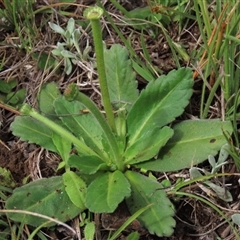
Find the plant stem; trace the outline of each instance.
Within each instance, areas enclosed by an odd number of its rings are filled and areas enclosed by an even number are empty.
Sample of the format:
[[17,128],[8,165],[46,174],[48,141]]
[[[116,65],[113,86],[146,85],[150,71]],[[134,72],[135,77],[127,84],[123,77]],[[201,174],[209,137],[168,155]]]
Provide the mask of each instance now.
[[124,171],[124,164],[118,159],[120,159],[120,155],[118,145],[113,133],[109,125],[104,117],[98,108],[87,96],[82,93],[78,91],[77,86],[74,84],[70,84],[66,89],[64,95],[68,101],[72,101],[75,100],[80,102],[90,111],[97,121],[101,127],[107,139],[109,150],[109,152],[110,150],[112,155],[111,159],[120,171]]
[[[114,22],[111,17],[105,9],[100,0],[97,0],[98,5],[102,8],[107,19],[120,38],[121,40],[127,48],[130,54],[132,62],[133,62],[133,66],[135,69],[134,65],[136,65],[144,69],[144,71],[149,72],[147,73],[151,76],[148,78],[152,79],[155,79],[153,73],[154,75],[153,66],[147,69],[146,65],[139,57],[136,53],[131,45],[130,39],[127,40],[122,33],[118,28]],[[144,77],[147,81],[152,81],[145,77]],[[142,76],[141,73],[140,75]]]
[[30,116],[46,125],[54,131],[60,135],[67,139],[76,146],[77,150],[82,153],[88,155],[96,155],[96,153],[86,145],[68,131],[62,127],[51,120],[45,117],[32,108],[27,104],[24,104],[20,111],[22,114],[23,115]]
[[102,97],[103,104],[106,114],[107,119],[110,126],[113,131],[116,132],[116,127],[115,123],[113,110],[111,105],[109,92],[108,90],[107,79],[105,69],[104,57],[102,40],[102,36],[100,20],[99,20],[102,15],[103,11],[100,7],[93,7],[85,10],[84,15],[91,22],[93,37],[96,55],[97,68],[99,77],[99,80]]

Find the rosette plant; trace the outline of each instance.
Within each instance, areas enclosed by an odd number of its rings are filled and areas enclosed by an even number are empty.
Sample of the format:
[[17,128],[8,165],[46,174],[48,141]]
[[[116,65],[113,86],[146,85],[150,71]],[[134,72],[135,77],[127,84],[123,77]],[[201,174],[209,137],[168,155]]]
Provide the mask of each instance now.
[[[190,120],[181,122],[170,128],[169,124],[182,114],[192,94],[193,81],[191,68],[182,68],[171,71],[168,75],[164,75],[151,82],[139,93],[135,76],[126,48],[119,45],[114,45],[108,50],[103,48],[101,35],[100,18],[103,12],[97,7],[86,9],[85,17],[90,20],[92,27],[101,92],[104,111],[100,111],[96,104],[79,90],[76,85],[70,84],[62,96],[54,83],[48,84],[42,88],[39,97],[39,107],[41,114],[26,104],[21,110],[22,116],[17,116],[11,126],[13,134],[24,140],[38,144],[49,150],[58,153],[63,159],[58,168],[65,168],[64,174],[60,176],[37,180],[15,190],[6,205],[8,209],[23,209],[47,215],[65,221],[74,217],[85,209],[95,213],[112,213],[122,201],[126,201],[129,211],[133,214],[141,209],[145,210],[138,218],[140,222],[150,233],[160,236],[171,236],[175,225],[174,214],[174,207],[167,195],[162,184],[153,178],[148,177],[141,169],[158,172],[175,171],[197,164],[205,160],[209,154],[216,155],[218,151],[225,142],[223,131],[231,132],[231,123],[218,120]],[[31,225],[39,225],[47,221],[34,216],[10,213],[9,217],[16,221],[24,221]],[[48,227],[56,223],[48,223]]]

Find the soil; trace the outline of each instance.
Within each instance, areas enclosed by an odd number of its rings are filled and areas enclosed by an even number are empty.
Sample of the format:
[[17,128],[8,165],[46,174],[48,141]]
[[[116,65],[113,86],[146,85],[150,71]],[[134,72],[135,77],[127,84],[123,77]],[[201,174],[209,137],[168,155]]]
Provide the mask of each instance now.
[[[57,81],[61,90],[69,83],[76,81],[87,84],[81,89],[100,105],[100,98],[97,91],[99,86],[89,83],[86,69],[75,69],[72,75],[67,76],[62,72],[51,75],[49,71],[45,71],[40,70],[34,61],[24,51],[12,46],[17,43],[15,31],[7,31],[0,28],[0,39],[2,42],[0,50],[0,57],[7,56],[3,69],[0,72],[0,79],[9,79],[13,77],[17,78],[18,82],[16,89],[24,88],[27,89],[27,97],[26,101],[33,106],[37,106],[37,94],[42,85],[47,82]],[[44,177],[50,177],[59,174],[56,170],[60,159],[57,155],[47,151],[36,145],[27,143],[20,140],[11,134],[9,127],[15,116],[10,110],[1,104],[0,115],[1,124],[0,135],[0,167],[7,169],[10,171],[17,186],[21,186],[24,182],[29,182]],[[176,210],[176,214],[175,218],[177,223],[173,236],[160,238],[149,234],[136,219],[130,226],[128,226],[118,239],[125,239],[132,232],[136,231],[140,234],[141,239],[184,240],[212,240],[219,239],[232,240],[236,239],[229,226],[229,224],[210,207],[197,200],[188,197],[182,198],[178,198],[175,196],[170,196]],[[154,38],[147,32],[144,33],[144,40],[154,67],[162,73],[167,73],[171,70],[177,68],[171,50],[161,30],[158,35]],[[96,235],[97,240],[107,239],[109,232],[118,229],[126,220],[130,216],[124,203],[123,202],[113,214],[95,214],[94,219],[97,228]],[[232,192],[233,200],[230,204],[220,200],[214,196],[209,195],[200,188],[199,185],[189,186],[189,191],[203,197],[221,209],[226,215],[230,215],[234,209],[238,212],[240,191],[237,177],[233,176],[225,179],[225,183],[232,183],[228,190]],[[168,27],[168,33],[172,40],[185,46],[186,51],[190,52],[196,49],[197,45],[196,40],[199,36],[199,30],[195,22],[188,22],[187,31],[182,31],[180,35],[178,33],[178,25],[172,22]],[[36,51],[49,51],[49,46],[57,43],[59,37],[44,26],[35,43],[36,47]],[[133,47],[140,57],[142,50],[140,33],[129,26],[124,26],[120,29],[125,36],[132,35],[131,41]],[[199,102],[201,90],[201,83],[197,78],[194,88],[195,92],[188,109],[188,113],[198,118],[199,112]],[[103,23],[105,27],[103,32],[108,46],[114,43],[122,43],[118,36],[108,23],[104,21]],[[45,233],[49,236],[49,239],[70,239],[69,232],[61,227],[57,227],[52,230],[46,229]],[[130,10],[147,5],[146,1],[132,1],[121,1],[125,8]],[[170,173],[166,176],[174,183],[178,176],[189,176],[188,170],[183,170],[182,172]],[[229,164],[225,166],[225,172],[235,173],[238,171],[230,158]],[[81,16],[82,10],[75,7],[70,7],[64,10],[72,11],[73,15],[77,14]],[[139,83],[139,89],[144,88],[147,83],[140,76],[136,76]],[[34,5],[38,8],[46,5],[46,1],[40,1]],[[118,12],[114,12],[112,6],[108,3],[105,7],[117,16]],[[90,5],[96,1],[83,0],[80,4]],[[46,16],[38,15],[36,17],[43,21],[47,21]],[[66,23],[66,16],[59,19],[63,25]],[[180,62],[182,66],[188,66],[189,63],[182,60]],[[208,114],[218,118],[218,111]],[[74,226],[76,220],[72,220],[67,224]],[[82,46],[86,46],[86,39],[82,39]],[[97,75],[93,74],[93,80],[97,79]],[[182,119],[186,118],[186,114],[180,117]],[[48,1],[54,3],[59,1]],[[210,167],[206,164],[205,168]]]

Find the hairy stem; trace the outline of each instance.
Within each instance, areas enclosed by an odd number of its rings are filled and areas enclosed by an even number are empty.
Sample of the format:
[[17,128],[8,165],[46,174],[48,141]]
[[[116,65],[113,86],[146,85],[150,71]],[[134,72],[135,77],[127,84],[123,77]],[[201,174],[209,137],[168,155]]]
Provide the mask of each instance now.
[[54,131],[60,135],[67,139],[76,146],[77,150],[82,153],[88,155],[96,155],[96,153],[72,134],[68,131],[62,127],[51,120],[45,117],[32,108],[27,104],[26,104],[21,108],[20,112],[24,115],[30,116],[46,125]]
[[85,10],[84,15],[91,22],[93,37],[96,55],[97,67],[99,78],[100,87],[101,91],[103,104],[106,114],[107,120],[111,128],[115,133],[116,131],[116,127],[115,123],[113,110],[111,105],[109,92],[108,89],[107,81],[105,69],[104,57],[102,40],[102,36],[100,20],[99,20],[103,13],[103,10],[99,7],[93,7]]
[[119,170],[123,171],[124,169],[124,165],[120,158],[119,150],[117,142],[111,129],[105,118],[95,104],[86,96],[83,93],[79,92],[77,86],[74,84],[69,84],[64,93],[64,95],[68,101],[72,101],[75,100],[80,102],[85,105],[87,109],[91,112],[101,127],[104,132],[108,142],[109,150],[110,151],[111,151],[113,157],[112,160]]

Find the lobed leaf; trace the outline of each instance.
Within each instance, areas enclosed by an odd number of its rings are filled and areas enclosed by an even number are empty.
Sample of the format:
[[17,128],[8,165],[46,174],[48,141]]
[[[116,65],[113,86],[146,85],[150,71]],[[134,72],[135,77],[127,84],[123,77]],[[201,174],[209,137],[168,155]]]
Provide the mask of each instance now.
[[209,155],[216,155],[221,147],[227,142],[224,135],[223,136],[223,131],[227,131],[230,135],[233,132],[231,122],[223,122],[217,119],[213,120],[187,120],[175,125],[173,128],[174,132],[174,136],[170,139],[164,148],[163,147],[159,154],[159,159],[150,161],[143,163],[138,164],[137,167],[146,169],[147,170],[157,171],[161,172],[176,171],[180,170],[184,168],[188,168],[192,166],[200,163],[207,159]]
[[58,152],[56,147],[54,143],[53,142],[52,137],[53,131],[44,124],[28,116],[17,116],[14,121],[11,125],[10,128],[13,134],[14,135],[20,137],[20,139],[24,141],[28,141],[30,143],[34,143],[39,145],[43,147],[48,150],[50,150],[54,152]]
[[99,170],[105,170],[108,168],[106,163],[98,157],[96,156],[83,156],[71,155],[68,161],[68,163],[70,167],[74,167],[78,169],[80,173],[89,174],[93,174],[97,172]]
[[89,186],[87,190],[86,201],[86,205],[89,210],[96,213],[103,213],[101,212],[109,213],[113,212],[117,207],[119,203],[123,201],[124,198],[129,196],[131,192],[130,185],[123,173],[118,170],[114,172],[107,172],[101,175],[94,180]]
[[150,131],[146,132],[146,134],[144,134],[138,139],[137,139],[135,143],[128,148],[126,150],[124,154],[124,162],[127,164],[134,164],[142,162],[148,160],[157,155],[159,151],[173,135],[173,131],[172,129],[168,127],[163,127],[165,128],[154,128]]
[[[53,118],[53,115],[55,115],[54,106],[53,108],[53,103],[56,98],[60,96],[60,92],[59,91],[56,83],[55,82],[51,82],[51,83],[44,85],[41,90],[38,97],[39,103],[39,108],[41,112],[46,115],[50,118]],[[56,119],[56,116],[55,117]]]
[[109,50],[105,50],[104,54],[106,73],[107,80],[110,97],[110,99],[115,109],[117,110],[122,107],[128,110],[131,108],[133,103],[134,103],[138,96],[137,83],[135,78],[135,74],[132,68],[131,60],[128,57],[128,53],[127,49],[118,44],[114,44]]
[[180,69],[171,71],[167,76],[162,76],[156,80],[151,82],[147,85],[146,89],[142,91],[139,97],[131,109],[127,117],[127,126],[129,139],[128,144],[128,148],[132,145],[143,135],[155,128],[160,128],[164,126],[172,121],[183,112],[184,109],[187,105],[192,94],[192,88],[193,84],[192,73],[190,69],[186,68],[182,68]]
[[[88,111],[83,104],[78,101],[74,101],[68,102],[64,97],[60,97],[54,101],[54,105],[57,115],[59,115],[62,121],[75,136],[80,138],[84,141],[87,146],[91,148],[102,157],[105,154],[103,150],[104,148],[102,144],[103,139],[104,135],[103,131],[96,119],[93,117],[92,113]],[[83,110],[87,110],[86,114]]]
[[57,150],[57,151],[63,160],[63,161],[67,162],[67,161],[69,157],[70,152],[72,148],[72,144],[68,139],[64,138],[59,134],[55,132],[53,132],[52,139],[53,142]]
[[85,209],[85,204],[86,190],[87,188],[85,182],[75,173],[71,171],[67,171],[62,175],[65,186],[65,189],[71,201],[80,209]]
[[164,190],[160,189],[164,187],[161,184],[154,180],[144,176],[136,172],[132,171],[126,171],[125,175],[130,183],[131,185],[132,192],[130,197],[125,200],[132,215],[138,210],[149,205],[154,204],[151,206],[138,217],[139,221],[147,228],[150,234],[155,234],[159,236],[169,236],[173,233],[173,229],[175,226],[175,221],[173,218],[174,214],[174,210],[172,204],[169,199],[168,199]]
[[[75,85],[70,85],[68,89],[71,91],[69,93],[65,93],[66,98],[70,98],[75,99],[84,105],[88,111],[92,114],[92,118],[94,118],[98,125],[96,126],[103,132],[102,139],[103,151],[101,151],[101,149],[97,152],[99,156],[107,162],[109,162],[109,159],[113,160],[116,163],[119,159],[120,153],[120,149],[119,149],[117,140],[105,117],[100,111],[98,107],[96,105],[92,100],[82,93],[78,91],[78,90]],[[97,150],[93,148],[92,148],[95,152]],[[90,155],[94,155],[96,154],[92,154]]]
[[[65,222],[73,218],[86,208],[77,208],[69,198],[65,190],[65,186],[62,177],[59,176],[46,179],[41,179],[37,180],[18,188],[13,191],[13,195],[6,201],[6,209],[24,210],[45,215],[54,218],[58,219],[60,221]],[[14,221],[15,221],[31,225],[37,227],[46,222],[47,220],[42,218],[30,215],[17,213],[9,213],[8,217]],[[51,222],[46,226],[52,226],[56,224],[55,222]]]

